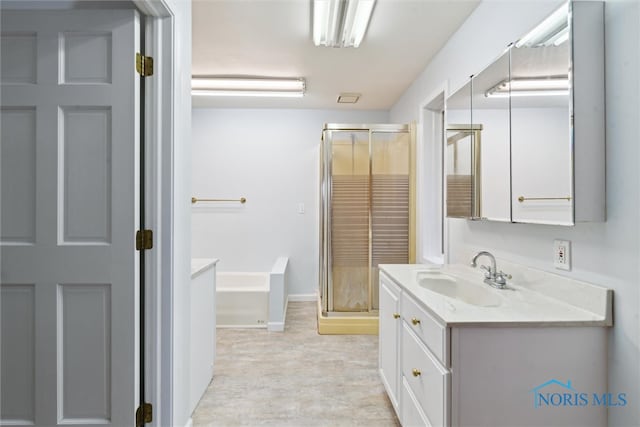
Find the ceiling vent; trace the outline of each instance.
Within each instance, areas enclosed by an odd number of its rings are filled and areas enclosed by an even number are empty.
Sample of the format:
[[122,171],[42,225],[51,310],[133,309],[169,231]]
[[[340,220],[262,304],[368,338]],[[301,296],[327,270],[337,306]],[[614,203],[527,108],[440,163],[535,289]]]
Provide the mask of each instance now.
[[361,95],[362,94],[356,93],[342,93],[338,96],[337,101],[337,103],[348,104],[353,104],[357,103]]

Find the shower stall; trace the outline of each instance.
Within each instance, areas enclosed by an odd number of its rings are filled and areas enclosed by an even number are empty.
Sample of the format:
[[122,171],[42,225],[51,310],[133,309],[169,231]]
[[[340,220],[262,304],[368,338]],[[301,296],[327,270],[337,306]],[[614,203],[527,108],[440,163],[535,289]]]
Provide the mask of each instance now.
[[368,317],[376,318],[379,305],[378,284],[378,264],[414,263],[415,208],[414,181],[414,134],[412,126],[383,124],[365,125],[326,124],[323,130],[321,147],[320,184],[320,304],[323,317]]

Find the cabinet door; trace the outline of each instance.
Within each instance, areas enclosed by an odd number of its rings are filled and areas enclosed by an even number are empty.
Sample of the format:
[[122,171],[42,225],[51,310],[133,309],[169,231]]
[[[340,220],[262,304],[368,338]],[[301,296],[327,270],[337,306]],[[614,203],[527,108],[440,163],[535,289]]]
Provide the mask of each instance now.
[[421,408],[419,403],[413,394],[406,378],[402,378],[401,390],[403,402],[402,411],[402,423],[403,427],[431,427],[431,425]]
[[382,273],[380,276],[380,297],[379,320],[379,369],[381,378],[397,414],[398,412],[398,395],[400,380],[400,375],[398,363],[399,359],[399,334],[401,321],[400,316],[399,303],[401,290],[388,278]]
[[480,162],[476,171],[480,176],[480,210],[482,219],[507,222],[511,222],[511,208],[510,204],[511,192],[510,165],[510,103],[508,86],[510,73],[510,54],[507,50],[500,58],[491,63],[488,67],[473,77],[472,84],[472,122],[477,140],[476,146],[479,150]]
[[604,41],[604,3],[593,1],[568,1],[531,31],[515,43],[511,50],[511,75],[509,84],[511,107],[511,124],[512,222],[566,225],[587,221],[603,221],[605,217],[605,140]]
[[511,169],[513,190],[511,199],[514,222],[573,225],[573,201],[572,140],[570,81],[571,70],[568,8],[565,4],[558,12],[562,14],[558,19],[555,31],[566,32],[566,36],[553,43],[536,39],[529,42],[519,41],[511,50],[511,77],[509,82],[511,109]]
[[453,94],[446,102],[447,119],[446,138],[444,149],[444,164],[446,196],[446,216],[452,218],[465,218],[476,219],[480,217],[480,177],[479,173],[480,159],[480,127],[473,125],[471,111],[472,113],[472,81],[468,83]]

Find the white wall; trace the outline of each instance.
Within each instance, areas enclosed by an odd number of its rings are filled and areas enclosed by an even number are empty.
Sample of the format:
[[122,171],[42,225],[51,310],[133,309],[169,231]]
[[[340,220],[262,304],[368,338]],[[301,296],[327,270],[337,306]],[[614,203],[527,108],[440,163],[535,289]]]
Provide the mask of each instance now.
[[[629,403],[625,408],[609,408],[609,426],[636,426],[640,417],[640,331],[639,308],[640,304],[639,237],[640,204],[639,191],[640,90],[639,86],[640,18],[640,3],[636,1],[611,0],[606,2],[605,19],[606,28],[607,190],[607,223],[584,224],[573,227],[509,224],[448,219],[450,256],[452,261],[468,263],[468,252],[482,248],[492,252],[501,258],[609,287],[614,289],[614,327],[609,334],[609,392],[628,392]],[[391,121],[408,121],[417,119],[419,104],[448,80],[450,93],[461,86],[469,75],[482,69],[502,52],[508,42],[523,34],[553,10],[558,2],[540,1],[503,1],[490,0],[482,2],[391,110]],[[552,243],[554,238],[571,239],[573,246],[573,271],[564,274],[552,268]]]
[[[193,194],[198,197],[225,198],[247,197],[247,203],[199,204],[193,208],[193,227],[192,253],[194,257],[219,257],[219,271],[269,271],[278,256],[290,257],[289,294],[315,294],[318,286],[318,273],[319,145],[324,123],[388,123],[388,112],[363,111],[253,109],[193,109]],[[299,215],[297,206],[304,203],[305,213]]]

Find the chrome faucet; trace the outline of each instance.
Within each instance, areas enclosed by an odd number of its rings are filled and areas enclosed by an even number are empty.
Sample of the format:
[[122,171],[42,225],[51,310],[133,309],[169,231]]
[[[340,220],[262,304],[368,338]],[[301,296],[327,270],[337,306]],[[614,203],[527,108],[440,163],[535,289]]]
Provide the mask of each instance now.
[[501,271],[497,272],[496,262],[495,258],[489,251],[480,251],[474,255],[470,263],[471,267],[477,267],[477,259],[482,256],[488,257],[491,263],[490,267],[481,264],[480,269],[484,271],[484,277],[485,275],[484,283],[499,289],[505,289],[507,285],[507,279],[511,279],[512,276]]

